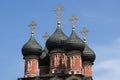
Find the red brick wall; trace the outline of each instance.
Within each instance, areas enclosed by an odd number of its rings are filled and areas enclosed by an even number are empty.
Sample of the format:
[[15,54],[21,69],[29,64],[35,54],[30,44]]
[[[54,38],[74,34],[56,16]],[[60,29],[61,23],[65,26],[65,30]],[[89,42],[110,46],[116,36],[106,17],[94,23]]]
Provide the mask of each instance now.
[[25,62],[25,77],[31,77],[38,76],[38,60],[37,59],[33,59],[29,58],[31,59],[26,59]]
[[60,70],[66,69],[67,65],[66,61],[67,63],[67,58],[65,54],[63,53],[55,53],[51,55],[50,62],[50,66],[51,72],[53,70],[57,70],[62,71]]
[[82,65],[81,59],[80,55],[74,55],[72,56],[68,56],[67,64],[67,68],[70,69],[81,69]]
[[67,70],[69,74],[83,74],[83,69],[81,55],[77,54],[76,54],[72,55],[68,55],[68,56],[67,60],[68,58],[67,63]]
[[74,58],[74,64],[75,64],[74,68],[76,69],[80,69],[81,67],[81,60],[80,56],[76,55]]
[[87,78],[87,76],[92,76],[92,65],[88,63],[89,64],[85,63],[83,64],[84,66],[84,74]]

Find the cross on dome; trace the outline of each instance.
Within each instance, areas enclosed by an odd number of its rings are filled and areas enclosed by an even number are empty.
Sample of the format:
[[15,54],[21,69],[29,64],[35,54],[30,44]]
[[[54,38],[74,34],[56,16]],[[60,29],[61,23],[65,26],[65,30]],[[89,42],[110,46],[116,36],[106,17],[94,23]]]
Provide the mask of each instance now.
[[32,31],[31,30],[32,37],[34,34],[34,30],[36,25],[37,25],[33,20],[31,24],[29,24],[29,28],[30,26]]
[[45,33],[42,37],[46,40],[51,36],[46,32]]
[[74,25],[76,20],[78,20],[78,18],[73,16],[69,19],[72,23],[72,30],[76,29],[75,28],[75,26]]
[[61,8],[59,4],[58,7],[53,10],[58,12],[58,22],[60,22],[60,15],[61,17],[60,12],[61,11],[65,10],[63,9],[65,8]]
[[81,33],[84,37],[84,42],[86,43],[87,32],[88,33],[89,32],[87,28],[85,27],[84,26],[81,32]]

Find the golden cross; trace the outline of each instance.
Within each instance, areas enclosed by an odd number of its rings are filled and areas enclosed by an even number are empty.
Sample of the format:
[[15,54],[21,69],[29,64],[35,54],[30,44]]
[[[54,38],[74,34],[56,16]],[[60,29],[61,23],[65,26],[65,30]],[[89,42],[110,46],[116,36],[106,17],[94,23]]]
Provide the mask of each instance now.
[[45,33],[42,37],[46,40],[51,36],[46,32]]
[[32,23],[28,26],[31,27],[32,32],[30,33],[34,34],[34,30],[36,25],[37,25],[33,20]]
[[72,29],[76,28],[75,27],[74,24],[76,19],[77,20],[79,19],[73,16],[69,19],[72,23]]
[[59,4],[58,7],[54,9],[54,11],[58,11],[58,21],[60,21],[60,11],[63,11],[64,9],[65,8],[61,8]]
[[84,29],[80,32],[83,34],[84,38],[84,42],[86,42],[87,33],[89,32],[87,28],[85,27],[82,28]]

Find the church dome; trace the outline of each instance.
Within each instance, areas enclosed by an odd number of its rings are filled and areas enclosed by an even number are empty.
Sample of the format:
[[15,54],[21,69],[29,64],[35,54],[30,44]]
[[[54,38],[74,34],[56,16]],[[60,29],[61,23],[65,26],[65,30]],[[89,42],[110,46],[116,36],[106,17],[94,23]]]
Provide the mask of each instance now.
[[85,45],[83,41],[77,36],[74,30],[75,30],[75,25],[74,27],[75,20],[77,20],[79,19],[73,16],[70,18],[70,20],[72,23],[72,32],[69,38],[67,39],[64,47],[66,51],[68,51],[77,50],[82,52],[84,49]]
[[46,43],[46,46],[49,51],[56,49],[62,49],[67,38],[67,37],[60,28],[61,27],[57,27],[56,31],[49,37]]
[[85,49],[84,49],[82,57],[83,61],[87,61],[94,62],[94,61],[96,57],[96,56],[93,50],[89,48],[87,44],[85,44]]
[[22,53],[24,57],[28,56],[29,55],[35,55],[40,56],[42,51],[42,48],[39,44],[35,39],[34,36],[31,36],[27,43],[26,42],[22,48]]
[[39,64],[41,66],[49,66],[50,58],[50,57],[47,52],[48,52],[47,48],[45,48],[42,53],[40,57]]
[[40,66],[49,66],[50,58],[50,56],[44,52],[42,53],[45,55],[42,59],[40,56],[40,62],[39,60]]
[[75,50],[83,51],[85,46],[84,42],[78,37],[74,31],[73,29],[72,32],[69,38],[67,39],[64,47],[66,51],[70,51]]

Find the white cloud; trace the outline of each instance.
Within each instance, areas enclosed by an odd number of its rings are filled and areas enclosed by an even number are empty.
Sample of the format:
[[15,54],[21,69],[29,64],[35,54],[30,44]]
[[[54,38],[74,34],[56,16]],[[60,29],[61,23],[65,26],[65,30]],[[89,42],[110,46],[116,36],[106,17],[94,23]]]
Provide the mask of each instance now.
[[99,45],[101,46],[95,46],[94,49],[97,55],[97,60],[96,58],[95,65],[93,67],[93,72],[94,80],[119,80],[120,70],[120,57],[119,59],[120,55],[120,38],[117,38],[117,39],[109,44]]
[[103,61],[99,63],[97,63],[94,67],[94,72],[95,72],[94,76],[94,80],[118,80],[119,79],[120,71],[120,59],[114,59],[112,60]]
[[[95,48],[93,48],[97,56],[97,59],[100,60],[103,58],[107,58],[105,59],[111,58],[109,59],[118,58],[120,55],[120,38],[115,39],[113,42],[112,42],[109,44],[105,44],[92,46]],[[106,41],[106,43],[107,43],[107,42]]]

